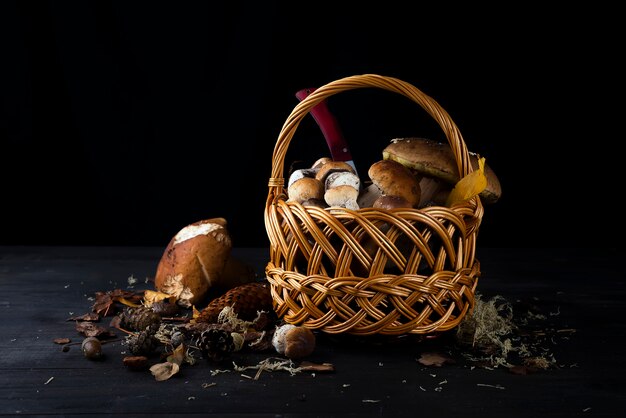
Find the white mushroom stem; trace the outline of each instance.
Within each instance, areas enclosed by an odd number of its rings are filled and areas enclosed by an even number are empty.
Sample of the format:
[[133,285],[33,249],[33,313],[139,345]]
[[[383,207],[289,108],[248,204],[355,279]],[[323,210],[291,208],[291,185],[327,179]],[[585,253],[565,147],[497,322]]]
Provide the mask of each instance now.
[[306,177],[309,178],[314,178],[316,174],[316,170],[315,170],[311,168],[306,168],[308,169],[303,169],[295,170],[290,176],[288,182],[288,187],[291,187],[293,183],[301,179]]
[[432,177],[427,177],[425,176],[420,180],[421,196],[418,208],[431,205],[444,205],[447,196],[451,189],[450,185],[442,180]]
[[362,208],[367,207],[372,207],[375,201],[382,195],[382,191],[376,184],[372,184],[362,190],[357,201],[358,205]]

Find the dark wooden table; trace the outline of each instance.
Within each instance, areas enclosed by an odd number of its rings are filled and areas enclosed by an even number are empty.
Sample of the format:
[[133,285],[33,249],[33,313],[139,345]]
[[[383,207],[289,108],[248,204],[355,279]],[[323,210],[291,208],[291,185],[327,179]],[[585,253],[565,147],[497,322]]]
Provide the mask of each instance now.
[[[101,361],[86,360],[76,345],[66,352],[52,340],[64,336],[80,342],[82,338],[66,318],[88,312],[95,292],[127,287],[130,275],[142,281],[153,276],[162,248],[33,247],[0,247],[0,416],[207,416],[252,417],[380,416],[442,417],[463,416],[497,417],[514,416],[619,416],[626,407],[625,326],[626,291],[622,249],[478,249],[482,273],[478,288],[483,299],[498,295],[515,304],[529,303],[545,315],[546,339],[541,347],[555,359],[555,367],[526,374],[514,374],[507,367],[478,368],[456,352],[448,352],[457,362],[439,367],[426,367],[417,361],[424,352],[445,348],[438,339],[397,338],[393,339],[332,336],[318,333],[316,350],[307,360],[334,365],[334,372],[303,372],[292,375],[283,371],[263,372],[256,381],[234,371],[212,375],[216,367],[208,361],[183,366],[177,375],[158,383],[148,371],[129,371],[122,363],[124,347],[119,341],[105,345],[105,358]],[[261,275],[268,250],[239,248],[232,254],[254,266]],[[269,356],[265,353],[236,353],[232,360],[242,365],[252,365]]]

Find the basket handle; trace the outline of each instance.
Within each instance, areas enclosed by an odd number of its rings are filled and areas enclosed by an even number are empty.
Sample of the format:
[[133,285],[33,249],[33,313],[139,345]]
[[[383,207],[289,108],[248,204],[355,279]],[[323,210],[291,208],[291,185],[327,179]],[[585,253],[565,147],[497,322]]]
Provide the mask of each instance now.
[[[309,111],[317,123],[326,140],[332,159],[336,161],[344,161],[351,165],[356,170],[349,147],[337,120],[331,112],[325,100],[322,100]],[[315,88],[308,88],[297,91],[296,96],[300,101],[305,99],[310,94],[315,91]]]
[[286,120],[280,132],[273,152],[271,176],[268,183],[270,196],[278,197],[283,193],[284,181],[284,160],[290,143],[297,128],[302,120],[316,105],[332,95],[349,90],[372,87],[386,90],[403,95],[420,105],[439,125],[443,131],[453,152],[461,178],[467,175],[473,171],[467,147],[458,128],[449,115],[436,101],[412,85],[399,79],[375,74],[361,74],[347,77],[333,81],[316,89],[296,105]]

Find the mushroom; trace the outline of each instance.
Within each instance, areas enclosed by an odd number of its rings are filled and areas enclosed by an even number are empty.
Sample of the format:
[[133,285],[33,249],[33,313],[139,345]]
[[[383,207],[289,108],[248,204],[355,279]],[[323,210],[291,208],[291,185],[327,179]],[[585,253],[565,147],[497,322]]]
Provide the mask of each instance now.
[[357,200],[358,205],[362,208],[367,207],[373,207],[374,202],[380,197],[382,196],[382,191],[377,185],[373,183],[363,189],[360,194]]
[[[399,208],[414,208],[419,201],[421,193],[419,182],[412,172],[401,164],[391,160],[380,160],[371,165],[368,171],[372,184],[363,190],[358,201],[360,205],[366,204],[370,207],[389,210]],[[365,235],[361,244],[363,248],[372,258],[375,254],[379,247],[376,241],[369,235]],[[396,245],[403,254],[409,254],[413,244],[403,236],[396,241]],[[353,262],[352,269],[359,275],[364,275],[368,273],[359,262]],[[377,226],[382,233],[388,233],[390,226],[387,222],[383,222]],[[388,259],[383,268],[387,271],[395,267],[395,263]]]
[[329,157],[322,157],[315,161],[311,167],[313,169],[317,171],[324,165],[329,162],[334,161]]
[[328,175],[325,182],[325,186],[324,201],[330,206],[336,206],[354,210],[358,210],[359,208],[357,201],[359,195],[360,183],[359,177],[354,173],[347,171],[340,171],[338,172],[334,172]]
[[324,195],[324,183],[316,178],[316,170],[311,168],[307,169],[300,169],[295,171],[290,175],[288,183],[288,200],[300,203],[312,199],[322,200]]
[[371,165],[368,174],[374,184],[380,191],[382,195],[397,196],[406,200],[410,207],[416,207],[420,200],[421,192],[419,181],[412,172],[403,165],[391,159],[383,159]]
[[337,172],[349,172],[356,175],[353,167],[349,164],[343,161],[337,161],[331,160],[324,163],[322,158],[317,163],[316,173],[315,178],[319,180],[323,183],[325,182],[327,177],[332,173]]
[[[401,196],[381,194],[373,203],[371,206],[375,208],[390,210],[395,209],[412,207],[411,203]],[[402,253],[408,256],[412,248],[413,244],[405,235],[401,235],[395,243],[395,244]],[[362,242],[363,249],[373,258],[379,246],[373,238],[367,235]],[[386,222],[380,224],[378,227],[381,232],[386,234],[390,230],[390,225]],[[354,271],[362,275],[366,273],[361,266],[356,263],[353,265]],[[389,271],[395,267],[395,263],[391,260],[387,260],[384,270]]]
[[312,206],[321,208],[325,208],[329,206],[328,205],[325,201],[326,200],[315,198],[309,198],[311,199],[304,200],[301,204],[304,206]]
[[389,195],[382,194],[376,199],[372,205],[372,207],[377,208],[387,209],[404,208],[411,207],[411,203],[403,197],[399,196]]
[[314,352],[316,341],[315,335],[310,329],[303,326],[298,326],[291,324],[284,324],[277,327],[272,338],[272,345],[276,352],[291,359],[300,359],[308,356]]
[[210,288],[219,286],[230,287],[221,281],[223,272],[232,248],[232,242],[227,228],[227,221],[223,218],[212,218],[193,223],[181,229],[169,242],[158,264],[155,279],[155,286],[157,290],[175,297],[178,304],[184,307],[190,307],[202,301],[205,297]]
[[[447,196],[454,186],[460,179],[455,158],[449,145],[424,138],[414,137],[393,139],[389,145],[383,150],[383,159],[395,161],[408,168],[420,178],[420,184],[422,195],[417,207],[421,207],[432,204],[441,205],[445,204]],[[485,163],[485,173],[487,180],[487,186],[480,194],[481,199],[488,204],[496,203],[501,195],[501,186],[498,178],[491,168]],[[478,154],[470,152],[470,157],[473,169],[478,169]]]

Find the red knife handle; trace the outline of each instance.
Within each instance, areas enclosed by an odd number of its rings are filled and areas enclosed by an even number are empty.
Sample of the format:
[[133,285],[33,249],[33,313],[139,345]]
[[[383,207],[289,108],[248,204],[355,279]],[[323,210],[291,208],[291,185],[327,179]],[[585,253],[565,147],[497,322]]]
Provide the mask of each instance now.
[[[326,100],[322,100],[311,109],[310,112],[320,128],[325,138],[331,154],[332,159],[338,161],[351,161],[352,157],[346,141],[336,119],[330,111],[327,105]],[[316,89],[310,88],[300,90],[296,93],[296,97],[301,101]]]

